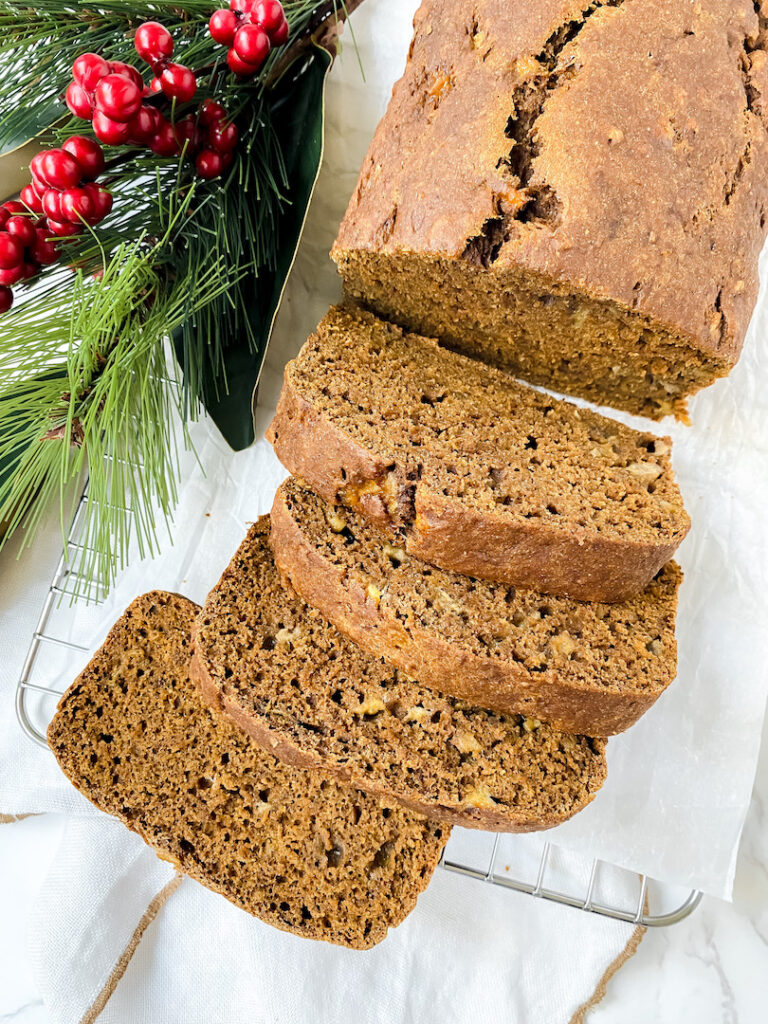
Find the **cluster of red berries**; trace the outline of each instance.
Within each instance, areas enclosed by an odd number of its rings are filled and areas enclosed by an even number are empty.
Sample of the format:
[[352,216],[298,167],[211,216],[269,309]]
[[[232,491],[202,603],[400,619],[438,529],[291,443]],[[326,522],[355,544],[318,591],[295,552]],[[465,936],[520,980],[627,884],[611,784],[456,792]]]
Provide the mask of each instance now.
[[84,224],[95,225],[101,222],[112,209],[112,194],[95,182],[106,166],[103,151],[96,141],[83,136],[74,136],[66,141],[60,149],[50,149],[37,154],[30,163],[32,182],[21,191],[21,200],[33,213],[45,215],[50,234],[61,237],[79,234]]
[[283,45],[289,37],[289,27],[280,0],[229,0],[229,9],[220,9],[214,12],[209,21],[209,33],[215,41],[228,47],[227,64],[235,74],[246,77],[257,73],[267,57],[272,47]]
[[238,135],[237,127],[228,121],[226,112],[221,105],[210,100],[203,104],[199,116],[189,114],[174,125],[153,105],[143,102],[146,97],[161,93],[169,98],[188,103],[194,96],[197,84],[194,71],[170,61],[175,46],[170,32],[160,23],[151,21],[138,26],[134,38],[134,45],[139,56],[151,66],[155,78],[147,88],[138,69],[124,62],[108,62],[95,53],[82,54],[73,64],[73,81],[67,89],[66,103],[75,116],[91,120],[95,134],[104,144],[145,146],[161,157],[174,157],[183,152],[195,161],[198,174],[209,179],[219,176],[231,162]]
[[79,135],[66,141],[61,149],[52,149],[37,154],[31,162],[32,182],[21,190],[21,202],[11,201],[0,206],[0,313],[8,311],[13,301],[12,285],[36,275],[42,267],[54,263],[59,255],[56,238],[79,234],[84,223],[93,225],[101,221],[112,209],[112,196],[107,190],[96,184],[95,180],[104,168],[104,158],[100,147],[92,140]]
[[134,45],[138,54],[152,69],[154,77],[149,90],[154,93],[162,93],[170,99],[176,99],[181,102],[189,102],[195,95],[197,84],[194,72],[189,68],[170,60],[174,47],[173,39],[167,28],[158,22],[148,21],[139,26],[134,37]]
[[59,255],[55,244],[49,240],[50,232],[44,225],[32,218],[22,202],[10,201],[0,205],[0,313],[4,313],[12,307],[13,293],[10,286],[35,275],[42,265],[54,262]]
[[76,117],[91,121],[95,135],[106,145],[146,145],[160,156],[178,155],[179,148],[172,126],[157,108],[143,102],[146,97],[161,92],[169,98],[188,103],[194,96],[197,85],[195,75],[190,69],[169,60],[173,50],[173,39],[165,27],[156,22],[146,22],[138,28],[135,35],[135,44],[138,54],[151,65],[155,76],[147,88],[138,69],[124,62],[109,62],[96,53],[86,53],[76,59],[72,68],[74,80],[66,91],[66,104]]
[[144,142],[154,133],[155,117],[159,112],[142,104],[145,87],[141,76],[135,68],[122,62],[109,62],[96,53],[84,53],[76,59],[72,68],[74,80],[69,86],[65,96],[66,104],[75,116],[92,122],[94,133],[106,145],[117,145]]
[[228,119],[227,110],[219,103],[207,98],[203,103],[197,115],[189,115],[177,123],[174,130],[180,147],[184,147],[185,155],[195,159],[196,170],[199,176],[206,179],[215,178],[222,174],[231,163],[239,135],[238,127]]

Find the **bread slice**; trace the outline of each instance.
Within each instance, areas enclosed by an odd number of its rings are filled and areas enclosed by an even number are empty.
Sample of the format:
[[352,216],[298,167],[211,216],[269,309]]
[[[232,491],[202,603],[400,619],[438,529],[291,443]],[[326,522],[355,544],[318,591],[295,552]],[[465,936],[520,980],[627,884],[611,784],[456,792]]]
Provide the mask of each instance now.
[[604,742],[554,731],[520,715],[500,716],[442,696],[408,679],[381,659],[373,659],[339,633],[280,581],[268,544],[269,520],[264,516],[251,530],[204,606],[195,626],[193,668],[207,697],[276,756],[289,763],[331,771],[342,781],[401,803],[436,820],[499,831],[529,831],[555,826],[589,803],[605,779]]
[[373,947],[412,910],[439,860],[450,830],[391,803],[340,786],[326,777],[281,764],[206,704],[189,678],[190,632],[198,607],[178,595],[157,592],[135,599],[111,631],[101,649],[63,697],[48,732],[48,741],[64,772],[88,799],[138,833],[161,857],[248,912],[285,931],[358,949]]
[[273,505],[271,539],[276,564],[301,596],[345,634],[372,654],[383,658],[427,686],[504,713],[517,712],[539,718],[567,731],[607,736],[628,728],[654,703],[676,675],[675,615],[681,571],[670,562],[641,594],[621,604],[592,604],[539,594],[430,567],[384,540],[362,517],[344,508],[329,505],[291,479],[280,486]]
[[384,530],[393,531],[406,551],[445,569],[583,600],[620,601],[645,587],[672,555],[690,526],[669,462],[670,440],[635,430],[522,385],[501,372],[442,348],[434,341],[413,335],[359,310],[333,308],[286,371],[277,412],[267,434],[284,466],[327,500],[355,508]]

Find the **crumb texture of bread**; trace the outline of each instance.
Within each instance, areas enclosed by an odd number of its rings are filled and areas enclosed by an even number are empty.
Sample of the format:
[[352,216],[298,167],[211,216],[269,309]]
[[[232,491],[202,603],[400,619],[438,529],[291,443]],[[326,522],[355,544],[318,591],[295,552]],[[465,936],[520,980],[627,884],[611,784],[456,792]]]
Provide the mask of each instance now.
[[206,696],[275,755],[292,763],[330,771],[347,783],[400,802],[433,818],[471,827],[502,831],[533,831],[561,823],[589,803],[605,780],[605,741],[560,732],[522,715],[499,715],[434,692],[409,679],[380,658],[373,658],[349,641],[281,581],[270,552],[268,516],[254,525],[205,604],[194,629],[195,673]]
[[728,372],[738,358],[757,296],[759,257],[768,223],[768,2],[733,3],[728,0],[498,0],[424,0],[416,15],[408,62],[369,149],[333,251],[349,296],[389,319],[498,365],[527,381],[654,418],[684,413],[685,398]]
[[691,525],[670,465],[671,439],[640,431],[517,382],[504,373],[442,347],[433,340],[410,334],[360,309],[337,307],[331,309],[295,359],[287,365],[279,405],[267,435],[286,468],[328,501],[346,504],[396,536],[409,553],[448,570],[583,600],[620,601],[643,589],[669,560]]
[[585,603],[471,578],[424,564],[378,534],[362,517],[342,507],[330,505],[290,479],[278,488],[271,515],[271,543],[277,567],[305,600],[372,655],[382,657],[426,686],[498,712],[519,713],[548,722],[562,730],[606,737],[629,727],[653,704],[675,678],[677,655],[675,629],[677,593],[683,575],[675,563],[669,563],[642,593],[620,604]]
[[339,785],[326,776],[283,765],[205,703],[188,675],[192,628],[199,607],[177,595],[154,591],[134,601],[115,625],[101,649],[63,697],[48,732],[49,744],[66,775],[89,800],[139,834],[161,857],[248,912],[285,931],[358,949],[371,948],[408,915],[434,871],[449,833],[448,827],[414,814],[400,806]]

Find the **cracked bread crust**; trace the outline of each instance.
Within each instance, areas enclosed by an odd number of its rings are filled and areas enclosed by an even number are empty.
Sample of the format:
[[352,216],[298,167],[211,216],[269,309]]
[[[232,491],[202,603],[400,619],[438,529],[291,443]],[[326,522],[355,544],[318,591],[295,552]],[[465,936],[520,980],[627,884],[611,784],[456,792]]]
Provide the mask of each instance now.
[[429,687],[501,713],[520,713],[547,722],[559,730],[604,737],[626,730],[647,711],[676,677],[675,619],[681,571],[671,562],[642,594],[621,605],[585,604],[476,580],[426,566],[378,536],[362,518],[341,507],[330,506],[289,479],[277,491],[271,515],[271,543],[277,568],[305,600],[372,656],[381,657]]
[[559,732],[521,715],[501,716],[438,694],[404,677],[382,659],[372,658],[343,636],[280,579],[268,545],[269,518],[256,522],[204,606],[195,626],[193,670],[207,699],[270,751],[288,763],[330,772],[343,782],[398,802],[435,820],[494,831],[521,832],[550,828],[570,817],[592,800],[606,777],[605,742]]
[[671,440],[632,430],[614,421],[528,388],[502,373],[397,328],[361,310],[336,307],[328,313],[295,359],[287,365],[278,408],[266,434],[283,465],[326,500],[352,506],[414,555],[445,569],[583,600],[621,601],[644,588],[673,554],[690,526],[670,465]]
[[450,831],[443,825],[415,815],[399,806],[336,784],[326,776],[283,765],[203,702],[189,675],[191,628],[199,607],[177,595],[154,591],[134,601],[110,632],[102,647],[62,698],[48,732],[49,745],[66,775],[89,800],[139,834],[162,858],[263,921],[303,937],[320,939],[357,949],[371,948],[408,915],[435,869]]
[[349,296],[395,322],[508,368],[523,379],[656,418],[683,409],[685,397],[728,372],[738,357],[758,292],[757,259],[766,234],[768,203],[768,4],[763,0],[735,5],[725,0],[538,0],[534,2],[425,0],[416,15],[408,63],[372,143],[333,250]]

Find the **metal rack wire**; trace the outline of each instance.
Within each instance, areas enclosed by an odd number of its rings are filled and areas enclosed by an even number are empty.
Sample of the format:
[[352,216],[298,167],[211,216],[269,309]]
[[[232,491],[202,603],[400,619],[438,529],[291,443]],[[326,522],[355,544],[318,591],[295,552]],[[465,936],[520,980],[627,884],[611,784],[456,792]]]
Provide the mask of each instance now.
[[[461,841],[462,829],[456,829],[440,861],[441,869],[474,880],[620,921],[651,927],[669,926],[685,919],[698,905],[703,895],[697,891],[680,891],[646,876],[633,873],[596,858],[582,858],[578,870],[563,874],[553,862],[558,858],[559,847],[549,841],[537,840],[539,845],[530,846],[532,836],[487,835],[488,849],[479,849],[476,842],[468,849]],[[98,638],[89,644],[76,643],[53,633],[52,621],[56,613],[80,601],[100,602],[106,596],[83,579],[72,566],[83,549],[82,529],[88,492],[87,483],[73,516],[73,522],[40,613],[16,689],[16,711],[21,728],[34,743],[46,747],[45,731],[62,691],[51,683],[51,675],[60,677],[60,664],[45,666],[45,652],[58,648],[83,664],[96,647]]]

